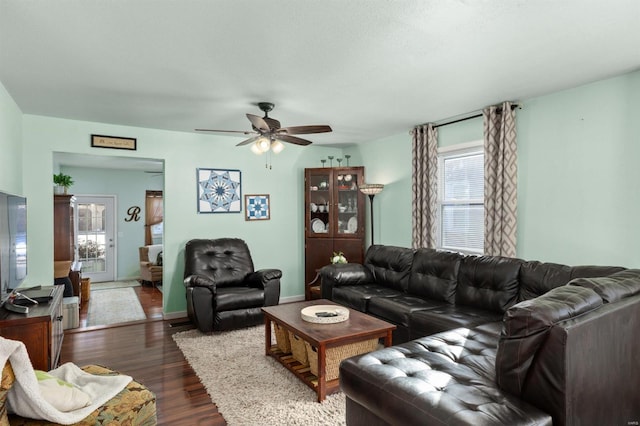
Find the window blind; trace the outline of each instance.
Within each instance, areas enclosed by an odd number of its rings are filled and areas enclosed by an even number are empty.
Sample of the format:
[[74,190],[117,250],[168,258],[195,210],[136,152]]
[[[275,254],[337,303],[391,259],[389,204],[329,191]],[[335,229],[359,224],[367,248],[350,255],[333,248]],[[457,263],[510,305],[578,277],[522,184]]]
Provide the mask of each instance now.
[[441,155],[440,168],[441,188],[440,197],[440,242],[441,248],[458,251],[477,253],[483,253],[484,234],[484,156],[480,149],[473,152],[460,153],[452,152]]

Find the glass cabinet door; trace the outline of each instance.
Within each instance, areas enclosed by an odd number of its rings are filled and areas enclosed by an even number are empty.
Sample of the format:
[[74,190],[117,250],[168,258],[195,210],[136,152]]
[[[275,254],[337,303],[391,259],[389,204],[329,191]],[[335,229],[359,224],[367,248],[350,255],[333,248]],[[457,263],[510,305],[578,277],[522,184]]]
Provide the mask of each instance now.
[[348,170],[344,171],[339,170],[335,173],[334,178],[335,179],[334,186],[337,195],[335,205],[337,209],[337,234],[355,234],[359,232],[359,228],[363,225],[358,223],[358,210],[360,207],[358,201],[358,185],[360,184],[358,174]]
[[307,220],[309,221],[309,233],[315,236],[329,235],[332,228],[332,221],[331,208],[332,201],[330,188],[331,176],[331,169],[314,171],[310,174],[307,181],[309,197],[308,214]]

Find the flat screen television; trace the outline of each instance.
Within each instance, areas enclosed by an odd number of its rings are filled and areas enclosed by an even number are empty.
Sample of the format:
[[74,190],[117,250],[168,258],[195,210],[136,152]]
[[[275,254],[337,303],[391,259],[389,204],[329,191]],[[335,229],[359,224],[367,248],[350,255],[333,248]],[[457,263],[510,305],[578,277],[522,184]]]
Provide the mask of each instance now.
[[4,303],[11,291],[19,286],[27,276],[27,201],[25,197],[0,192],[0,282],[1,286],[0,297],[0,304]]

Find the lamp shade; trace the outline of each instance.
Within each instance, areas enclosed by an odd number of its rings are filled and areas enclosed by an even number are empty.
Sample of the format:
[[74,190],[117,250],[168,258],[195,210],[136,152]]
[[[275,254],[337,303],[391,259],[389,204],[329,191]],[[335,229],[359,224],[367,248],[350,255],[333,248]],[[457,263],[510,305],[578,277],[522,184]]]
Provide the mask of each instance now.
[[256,141],[256,144],[260,150],[263,153],[268,151],[270,147],[271,143],[269,139],[265,137],[262,137]]
[[271,150],[276,154],[280,153],[284,148],[284,144],[283,144],[278,140],[273,140],[271,144]]
[[378,194],[383,191],[384,185],[382,184],[361,184],[360,186],[359,184],[359,189],[363,194],[370,195],[374,195]]
[[254,154],[259,155],[263,154],[263,151],[262,151],[257,143],[258,142],[251,144],[251,150]]

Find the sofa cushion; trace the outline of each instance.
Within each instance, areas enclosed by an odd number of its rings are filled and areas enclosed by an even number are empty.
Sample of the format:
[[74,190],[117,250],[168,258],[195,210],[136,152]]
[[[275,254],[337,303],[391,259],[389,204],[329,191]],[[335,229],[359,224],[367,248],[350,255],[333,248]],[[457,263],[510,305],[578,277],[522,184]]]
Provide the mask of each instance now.
[[625,270],[627,268],[620,267],[608,266],[586,265],[581,266],[576,266],[572,267],[571,274],[571,279],[580,278],[587,278],[608,276],[615,273]]
[[369,300],[373,297],[388,297],[397,296],[403,294],[402,292],[388,287],[376,284],[366,284],[364,285],[334,287],[332,294],[332,300],[337,303],[344,305],[363,312],[368,312],[368,308]]
[[612,303],[620,300],[640,293],[640,270],[625,270],[611,275],[608,277],[586,278],[578,278],[571,281],[569,285],[579,286],[589,288],[593,290],[602,298],[605,303]]
[[215,310],[218,311],[229,311],[264,306],[264,302],[265,298],[263,289],[259,289],[248,287],[223,287],[221,288],[217,288],[215,300],[216,305]]
[[418,296],[444,302],[451,304],[455,303],[455,297],[457,278],[462,256],[457,253],[441,251],[423,248],[415,252],[408,285],[408,293]]
[[576,286],[560,286],[537,298],[521,302],[509,309],[505,314],[503,322],[503,327],[499,342],[496,360],[496,375],[497,381],[501,388],[516,395],[520,396],[527,377],[528,371],[539,348],[546,339],[548,331],[553,325],[561,321],[576,317],[597,308],[603,304],[602,299],[592,289]]
[[413,339],[430,335],[459,327],[465,327],[470,328],[482,324],[502,321],[503,314],[478,308],[460,305],[456,306],[442,303],[435,305],[427,309],[411,312],[410,321],[410,338]]
[[528,300],[539,296],[559,286],[567,284],[571,279],[572,268],[570,266],[553,263],[546,263],[535,261],[528,261],[521,264],[519,279],[520,285],[518,301]]
[[371,272],[374,283],[401,291],[406,291],[407,287],[413,259],[413,250],[408,248],[380,245],[371,245],[366,253],[364,264]]
[[378,317],[398,325],[409,327],[409,316],[415,311],[443,305],[441,302],[425,299],[405,294],[401,294],[393,297],[373,297],[370,299],[367,312]]
[[476,307],[495,312],[503,313],[517,301],[519,284],[518,277],[522,260],[495,256],[467,256],[462,259],[458,276],[458,283],[456,291],[456,304]]

